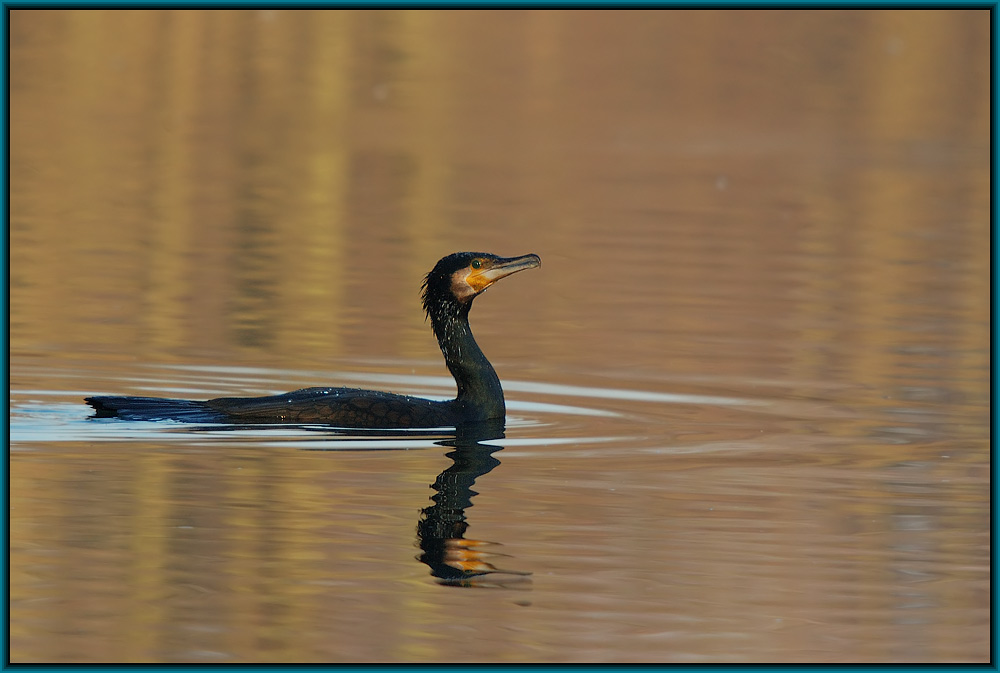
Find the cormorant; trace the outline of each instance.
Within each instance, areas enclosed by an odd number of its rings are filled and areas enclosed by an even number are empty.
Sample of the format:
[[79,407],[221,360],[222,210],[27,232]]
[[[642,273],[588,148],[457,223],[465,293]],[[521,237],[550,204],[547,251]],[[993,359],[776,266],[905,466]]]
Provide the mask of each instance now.
[[245,398],[219,398],[202,401],[145,397],[88,397],[85,401],[96,409],[96,417],[115,417],[128,420],[174,420],[191,422],[252,423],[322,423],[344,428],[379,429],[452,427],[464,424],[505,418],[505,407],[502,389],[497,374],[475,341],[467,318],[474,299],[495,282],[516,272],[541,266],[540,258],[535,254],[506,258],[486,253],[460,252],[443,257],[425,278],[423,285],[423,305],[448,367],[457,384],[457,398],[445,402],[398,394],[350,388],[311,387],[273,396]]

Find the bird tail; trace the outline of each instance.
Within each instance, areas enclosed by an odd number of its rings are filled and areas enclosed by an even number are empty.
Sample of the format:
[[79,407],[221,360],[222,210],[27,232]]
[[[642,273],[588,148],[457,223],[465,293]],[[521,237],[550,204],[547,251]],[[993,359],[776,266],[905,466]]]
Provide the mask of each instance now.
[[191,422],[217,422],[224,419],[223,415],[209,407],[206,402],[167,398],[112,396],[85,397],[85,401],[94,408],[96,418],[118,418],[126,420],[173,420]]

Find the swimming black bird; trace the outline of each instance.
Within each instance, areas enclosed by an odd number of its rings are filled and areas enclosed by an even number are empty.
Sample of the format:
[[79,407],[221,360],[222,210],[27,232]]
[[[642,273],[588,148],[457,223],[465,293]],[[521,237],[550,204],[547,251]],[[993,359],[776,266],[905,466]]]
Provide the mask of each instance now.
[[449,401],[437,401],[399,394],[350,388],[313,387],[273,396],[246,398],[219,398],[202,401],[141,397],[87,397],[86,402],[96,409],[96,417],[115,417],[128,420],[173,420],[204,423],[321,423],[346,428],[375,428],[382,429],[450,427],[505,417],[505,407],[502,389],[497,374],[475,341],[467,318],[474,299],[495,282],[516,272],[541,266],[536,254],[505,258],[486,253],[460,252],[443,257],[425,278],[423,286],[423,305],[448,367],[457,383],[457,398]]

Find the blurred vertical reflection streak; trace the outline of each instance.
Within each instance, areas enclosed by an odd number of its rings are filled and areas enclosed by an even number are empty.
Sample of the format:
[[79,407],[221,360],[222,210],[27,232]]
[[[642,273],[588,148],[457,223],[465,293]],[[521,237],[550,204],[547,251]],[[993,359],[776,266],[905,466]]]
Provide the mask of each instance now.
[[150,237],[147,242],[150,260],[147,296],[149,307],[142,313],[149,321],[142,333],[155,357],[162,357],[175,344],[187,340],[185,316],[190,295],[198,290],[190,284],[196,260],[190,256],[196,224],[193,220],[193,189],[197,174],[192,159],[190,138],[194,138],[200,102],[196,95],[199,85],[197,81],[204,52],[204,24],[194,12],[170,12],[164,14],[157,31],[162,62],[152,88],[158,93],[150,111],[152,121],[150,125],[152,166],[150,171],[154,177],[147,195],[151,202],[149,217]]
[[286,226],[294,232],[298,223],[288,220],[289,183],[295,174],[287,165],[289,154],[296,149],[292,136],[294,129],[281,118],[287,100],[295,94],[296,79],[288,76],[287,65],[293,53],[288,48],[294,37],[288,33],[292,29],[286,13],[262,10],[236,13],[241,34],[237,43],[239,48],[236,130],[240,140],[236,180],[238,210],[234,224],[234,253],[232,259],[234,293],[227,317],[231,323],[235,342],[243,348],[259,352],[277,348],[284,296],[289,287],[282,277],[282,250]]
[[303,257],[300,264],[290,259],[286,268],[292,276],[292,285],[313,308],[298,319],[288,316],[282,340],[286,348],[295,349],[300,339],[310,350],[338,352],[341,347],[340,317],[344,304],[345,272],[345,219],[349,217],[347,192],[351,151],[350,130],[352,121],[351,92],[356,83],[351,76],[355,63],[353,34],[355,25],[353,12],[326,12],[302,18],[308,27],[307,45],[312,52],[300,65],[305,71],[305,94],[313,98],[307,102],[300,146],[305,166],[299,199]]
[[[453,79],[442,75],[455,61],[450,52],[451,34],[441,34],[440,23],[451,18],[446,14],[404,10],[397,14],[399,28],[400,72],[397,80],[375,83],[372,94],[377,99],[386,97],[412,107],[411,130],[404,142],[411,154],[414,167],[413,179],[401,199],[405,207],[406,230],[404,234],[406,249],[411,251],[405,258],[405,269],[409,278],[421,278],[427,271],[427,260],[433,260],[447,244],[445,232],[456,214],[447,207],[454,199],[453,153],[450,129],[454,121],[454,93],[451,87]],[[407,356],[416,356],[425,351],[419,328],[423,318],[418,312],[401,305],[406,323],[417,328],[407,333],[412,336],[401,345]]]

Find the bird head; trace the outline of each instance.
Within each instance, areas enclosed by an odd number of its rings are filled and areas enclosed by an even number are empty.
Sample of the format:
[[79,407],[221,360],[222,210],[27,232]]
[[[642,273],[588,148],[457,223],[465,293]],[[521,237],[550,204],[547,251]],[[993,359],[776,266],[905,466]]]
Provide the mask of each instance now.
[[455,309],[468,308],[473,299],[499,280],[520,271],[539,267],[541,263],[538,255],[532,254],[516,257],[504,258],[489,253],[473,252],[458,252],[442,258],[426,276],[423,287],[423,303],[426,311],[433,319],[440,305],[453,305]]

